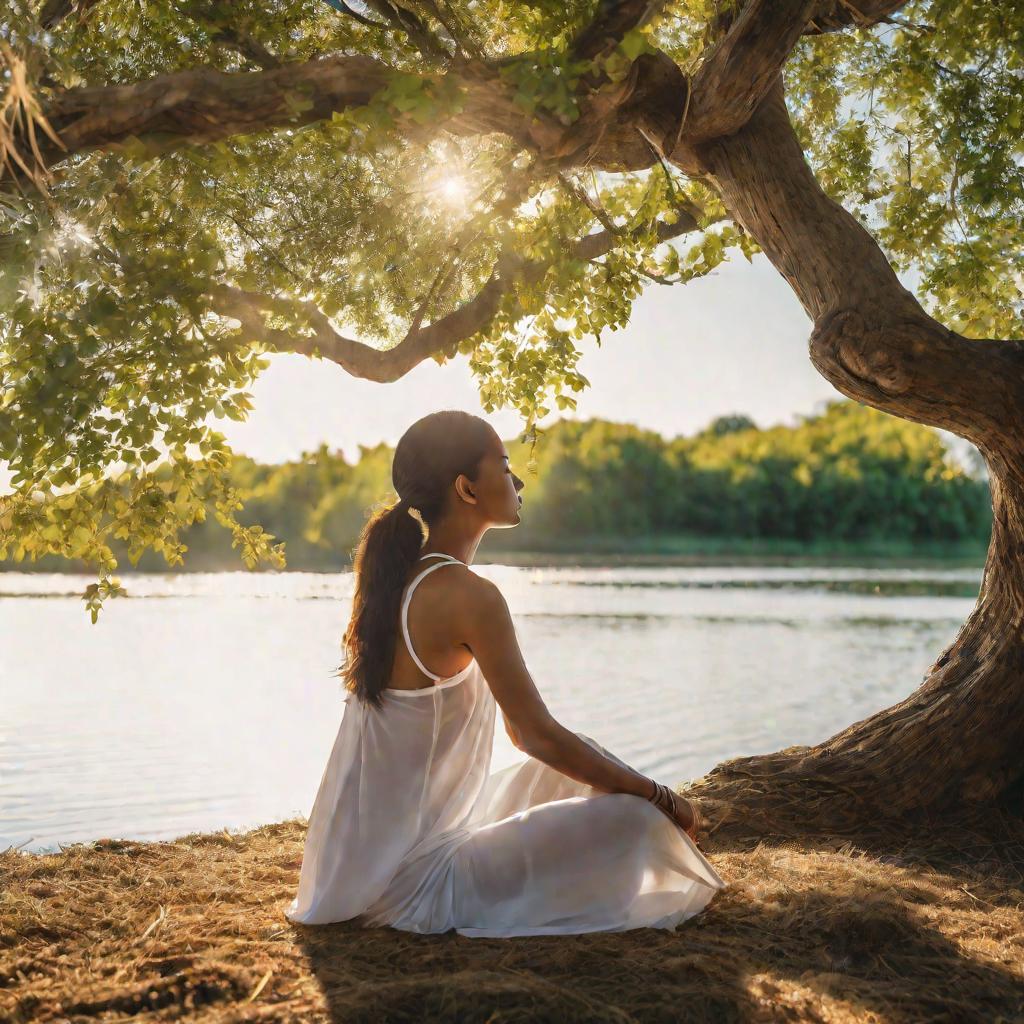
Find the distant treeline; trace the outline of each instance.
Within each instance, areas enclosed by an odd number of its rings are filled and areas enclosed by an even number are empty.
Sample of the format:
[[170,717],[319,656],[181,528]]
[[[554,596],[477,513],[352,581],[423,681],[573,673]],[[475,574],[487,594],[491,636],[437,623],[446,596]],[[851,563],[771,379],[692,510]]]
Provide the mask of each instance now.
[[[954,460],[939,433],[843,399],[797,425],[761,429],[744,416],[719,417],[696,436],[667,439],[656,432],[606,420],[558,421],[546,429],[536,445],[534,471],[529,470],[530,445],[506,440],[513,468],[525,481],[523,518],[518,528],[489,531],[485,541],[487,552],[616,550],[646,539],[688,537],[791,542],[821,549],[822,543],[958,545],[987,544],[991,521],[988,487],[982,473],[970,473]],[[389,476],[393,449],[383,444],[361,449],[355,465],[325,445],[290,463],[263,465],[238,455],[231,470],[245,506],[238,518],[247,525],[258,523],[285,543],[289,568],[322,569],[347,565],[370,508],[395,497]],[[211,516],[182,532],[186,569],[241,568],[240,556],[230,548],[230,535]],[[136,566],[142,571],[167,568],[161,555],[147,551]],[[122,569],[130,569],[126,553],[114,548]]]

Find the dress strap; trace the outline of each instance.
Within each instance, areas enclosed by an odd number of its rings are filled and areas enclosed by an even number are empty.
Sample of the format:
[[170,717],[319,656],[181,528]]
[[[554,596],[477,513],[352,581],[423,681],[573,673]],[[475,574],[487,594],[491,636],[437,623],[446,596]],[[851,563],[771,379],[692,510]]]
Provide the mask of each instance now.
[[427,669],[416,653],[412,645],[407,619],[408,609],[412,594],[419,581],[431,572],[447,564],[456,564],[465,565],[461,561],[445,553],[432,553],[419,558],[437,557],[443,559],[433,564],[428,566],[413,579],[409,585],[402,603],[401,612],[401,624],[406,646],[413,660],[423,673],[436,681],[442,680],[444,677]]

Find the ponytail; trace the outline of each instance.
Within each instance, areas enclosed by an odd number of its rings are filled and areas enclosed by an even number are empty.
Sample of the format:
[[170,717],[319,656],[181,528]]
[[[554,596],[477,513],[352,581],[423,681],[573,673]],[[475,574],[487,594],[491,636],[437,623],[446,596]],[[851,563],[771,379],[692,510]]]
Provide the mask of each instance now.
[[410,513],[408,504],[400,500],[390,506],[374,512],[364,527],[357,545],[353,566],[356,582],[351,618],[342,643],[346,656],[340,671],[346,689],[378,709],[382,703],[381,694],[389,679],[397,640],[395,626],[399,618],[401,597],[409,571],[420,555],[424,539],[422,525]]
[[[362,530],[354,556],[355,588],[351,618],[343,639],[344,662],[339,671],[346,689],[379,710],[392,671],[399,629],[400,605],[406,582],[424,546],[424,526],[429,532],[444,517],[452,483],[461,473],[475,480],[479,464],[496,435],[485,419],[459,410],[443,410],[426,415],[411,425],[397,442],[392,465],[392,482],[395,493],[405,496],[390,506],[374,511]],[[410,515],[410,508],[418,511],[418,517]]]

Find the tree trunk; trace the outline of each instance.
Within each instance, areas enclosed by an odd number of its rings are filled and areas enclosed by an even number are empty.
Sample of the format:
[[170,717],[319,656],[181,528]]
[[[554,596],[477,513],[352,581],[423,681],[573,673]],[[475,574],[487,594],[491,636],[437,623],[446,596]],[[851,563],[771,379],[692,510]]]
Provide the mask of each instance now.
[[1024,447],[1024,346],[1021,342],[966,339],[932,320],[902,285],[876,243],[854,217],[823,193],[804,157],[786,110],[780,76],[747,124],[739,132],[673,155],[683,166],[699,165],[718,189],[729,212],[753,236],[790,284],[814,322],[809,356],[820,373],[845,395],[891,414],[946,429],[971,440],[983,453],[991,475],[993,530],[977,605],[955,639],[930,667],[923,682],[911,695],[813,747],[793,747],[768,755],[731,759],[714,768],[695,788],[715,818],[743,822],[762,821],[775,831],[805,831],[814,825],[835,829],[865,821],[865,812],[884,817],[916,817],[916,812],[938,813],[995,800],[1024,777]]

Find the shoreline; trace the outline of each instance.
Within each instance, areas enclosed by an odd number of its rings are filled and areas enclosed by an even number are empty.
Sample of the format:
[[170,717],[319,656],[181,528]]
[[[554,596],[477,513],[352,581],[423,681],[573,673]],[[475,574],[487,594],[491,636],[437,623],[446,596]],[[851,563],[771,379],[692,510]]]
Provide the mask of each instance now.
[[1015,1019],[1024,1014],[1024,828],[1019,818],[988,810],[971,821],[868,837],[708,837],[706,854],[729,884],[702,913],[671,931],[653,929],[510,939],[416,934],[344,923],[313,927],[293,925],[282,915],[297,882],[306,822],[300,817],[240,833],[193,833],[165,843],[105,839],[45,855],[0,853],[0,1016],[14,1024],[99,1020],[321,1022],[444,1021],[679,1021],[691,1021],[791,1020],[828,1022]]
[[[984,568],[988,544],[927,542],[823,542],[807,543],[762,539],[679,536],[675,537],[641,537],[630,543],[618,538],[579,538],[577,545],[565,546],[495,549],[488,547],[479,548],[473,564],[498,564],[522,567],[655,566],[690,567],[747,566],[839,567],[846,565],[861,568],[895,567],[906,568]],[[298,560],[282,570],[260,567],[249,570],[236,558],[187,560],[183,566],[168,566],[163,559],[148,551],[136,565],[119,565],[113,575],[240,572],[251,573],[310,572],[333,573],[351,571],[351,561],[327,556],[314,563]],[[0,562],[0,572],[96,575],[95,569],[79,561],[48,555],[35,561],[13,562],[10,558]]]

